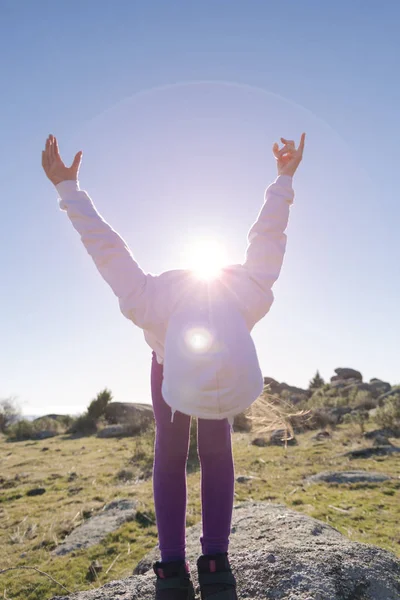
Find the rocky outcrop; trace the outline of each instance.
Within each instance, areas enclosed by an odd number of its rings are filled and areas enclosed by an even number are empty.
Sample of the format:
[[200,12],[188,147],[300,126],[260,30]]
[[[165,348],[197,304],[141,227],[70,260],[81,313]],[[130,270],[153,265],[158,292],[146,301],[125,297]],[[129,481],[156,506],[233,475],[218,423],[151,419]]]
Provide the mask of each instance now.
[[[307,516],[288,509],[284,506],[265,503],[248,502],[234,507],[230,551],[230,559],[238,584],[238,595],[240,599],[273,600],[400,600],[400,561],[390,552],[373,546],[352,542],[331,526]],[[151,569],[152,562],[160,557],[156,547],[136,566],[135,575],[120,581],[113,581],[100,588],[71,595],[70,600],[113,600],[117,598],[135,600],[149,600],[154,598],[154,575]],[[195,562],[199,554],[200,523],[187,531],[187,555],[192,567],[192,573],[196,584]],[[51,600],[65,600],[68,596],[56,596]]]
[[337,368],[334,370],[336,374],[336,376],[331,377],[331,381],[340,380],[346,380],[353,379],[362,382],[362,376],[361,372],[351,368]]
[[110,503],[104,507],[102,511],[90,518],[71,532],[52,552],[53,555],[66,555],[73,551],[89,547],[99,543],[106,535],[121,526],[124,522],[134,520],[136,515],[136,503],[130,500],[122,499]]
[[300,388],[295,386],[291,386],[283,382],[281,383],[270,377],[264,377],[264,385],[268,387],[267,392],[271,394],[280,396],[284,390],[288,395],[289,401],[295,404],[301,401],[301,400],[305,400],[311,396],[311,391],[309,390]]
[[105,409],[105,418],[109,424],[120,424],[129,425],[130,434],[141,433],[154,423],[153,407],[149,404],[117,402],[110,402]]
[[337,471],[323,472],[310,476],[305,480],[309,483],[317,483],[324,482],[322,483],[341,484],[365,482],[379,483],[391,479],[391,476],[379,473],[357,470],[358,471]]

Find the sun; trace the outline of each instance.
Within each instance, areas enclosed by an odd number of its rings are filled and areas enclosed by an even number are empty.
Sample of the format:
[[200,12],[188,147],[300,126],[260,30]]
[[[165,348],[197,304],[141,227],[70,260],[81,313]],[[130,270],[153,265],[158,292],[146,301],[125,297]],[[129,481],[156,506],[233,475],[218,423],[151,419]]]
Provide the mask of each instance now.
[[193,242],[188,248],[186,258],[190,269],[196,276],[202,279],[209,280],[217,277],[222,268],[227,264],[227,255],[224,246],[218,241],[206,238]]

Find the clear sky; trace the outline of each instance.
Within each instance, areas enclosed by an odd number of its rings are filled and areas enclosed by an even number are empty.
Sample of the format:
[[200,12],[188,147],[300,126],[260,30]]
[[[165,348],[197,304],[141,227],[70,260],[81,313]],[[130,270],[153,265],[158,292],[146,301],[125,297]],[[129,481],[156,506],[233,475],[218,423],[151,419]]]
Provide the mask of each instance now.
[[80,181],[106,220],[123,236],[144,270],[153,273],[186,266],[189,245],[205,238],[223,243],[233,264],[244,259],[247,232],[262,205],[264,188],[276,177],[271,145],[282,136],[298,140],[303,130],[308,134],[304,160],[294,181],[296,196],[289,223],[287,253],[270,313],[253,331],[264,375],[305,387],[317,369],[328,380],[336,367],[348,366],[361,370],[365,380],[375,377],[400,383],[399,324],[400,276],[400,205],[397,182],[400,130],[399,3],[371,1],[210,1],[43,1],[0,0],[1,206],[0,235],[0,398],[16,396],[25,414],[80,413],[100,390],[108,386],[118,401],[150,402],[150,351],[141,333],[119,313],[117,300],[97,272],[65,214],[58,209],[56,192],[41,171],[41,150],[49,132],[58,136],[63,157],[69,163],[78,149],[84,152]]

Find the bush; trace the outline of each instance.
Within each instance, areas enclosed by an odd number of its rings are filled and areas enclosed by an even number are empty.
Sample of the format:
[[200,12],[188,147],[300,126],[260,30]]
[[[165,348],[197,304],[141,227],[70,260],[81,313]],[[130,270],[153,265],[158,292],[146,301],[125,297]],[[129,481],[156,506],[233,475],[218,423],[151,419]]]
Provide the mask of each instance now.
[[317,371],[316,374],[309,384],[309,390],[316,390],[322,388],[325,384],[324,380],[323,379],[320,375],[319,371]]
[[396,432],[400,432],[400,391],[392,396],[388,398],[383,406],[377,408],[375,416],[375,420],[380,427],[391,429]]
[[21,417],[21,412],[19,408],[16,404],[16,400],[13,398],[9,398],[0,400],[0,432],[5,433],[9,427],[18,421]]
[[112,401],[112,395],[111,391],[106,388],[96,396],[96,397],[90,404],[87,410],[87,414],[91,420],[96,421],[105,415],[105,411],[108,403]]
[[25,419],[23,419],[7,427],[7,435],[8,439],[15,441],[19,441],[31,439],[34,433],[34,427],[33,423]]
[[356,410],[344,415],[343,418],[343,423],[352,425],[359,428],[359,433],[364,436],[365,430],[365,425],[369,418],[369,413],[365,410]]
[[76,418],[66,432],[69,434],[76,434],[89,435],[93,434],[97,432],[98,426],[97,420],[88,414],[88,412],[86,412]]

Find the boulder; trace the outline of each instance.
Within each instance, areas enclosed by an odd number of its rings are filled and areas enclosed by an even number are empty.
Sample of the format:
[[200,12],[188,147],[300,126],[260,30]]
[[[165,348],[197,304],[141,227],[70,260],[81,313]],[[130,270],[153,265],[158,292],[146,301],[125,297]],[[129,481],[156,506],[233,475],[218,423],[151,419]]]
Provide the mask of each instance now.
[[396,388],[393,388],[389,391],[383,394],[378,397],[378,404],[380,405],[384,404],[384,401],[388,398],[392,396],[398,394],[400,397],[400,388],[398,387],[394,387]]
[[87,520],[82,524],[77,527],[52,551],[51,555],[63,556],[73,551],[89,547],[99,543],[103,539],[111,532],[119,528],[124,522],[134,520],[136,515],[136,504],[133,500],[122,499],[111,502],[103,507],[102,511]]
[[[229,554],[232,568],[237,580],[239,598],[261,600],[400,600],[400,561],[392,553],[374,546],[351,541],[335,529],[325,523],[289,509],[284,506],[260,502],[248,502],[234,507]],[[113,600],[117,598],[135,600],[153,600],[155,575],[151,569],[152,562],[160,558],[157,546],[136,565],[133,576],[110,582],[101,587],[67,596],[55,596],[51,600]],[[201,522],[187,530],[187,556],[192,568],[192,574],[195,586],[197,585],[196,560],[199,554],[199,538],[201,534]]]
[[233,426],[235,432],[250,432],[252,428],[252,422],[250,418],[248,416],[246,412],[238,414],[234,417],[234,421]]
[[268,441],[266,438],[262,437],[259,437],[252,440],[251,444],[260,447],[264,447],[268,445]]
[[274,379],[269,377],[264,377],[264,385],[268,387],[267,393],[274,395],[280,395],[284,391],[289,392],[289,401],[295,404],[310,397],[312,392],[308,390],[294,386],[289,385],[284,382],[280,383]]
[[364,437],[367,439],[374,439],[378,437],[383,437],[381,436],[388,438],[393,437],[397,437],[398,434],[394,430],[386,428],[381,428],[383,429],[377,429],[370,431],[364,433]]
[[368,482],[379,483],[391,479],[391,476],[380,473],[359,470],[355,471],[338,471],[322,472],[311,476],[306,479],[306,483],[320,483],[320,482],[336,484],[343,484],[363,482]]
[[362,373],[354,369],[348,368],[338,368],[334,370],[337,376],[337,378],[345,380],[350,379],[354,379],[360,381],[362,381]]
[[131,434],[140,433],[145,430],[154,423],[153,407],[149,404],[117,402],[110,402],[105,409],[105,417],[108,423],[113,424],[129,424]]
[[271,445],[277,445],[281,446],[290,445],[296,445],[297,441],[295,437],[293,437],[289,439],[285,439],[288,434],[284,429],[279,429],[274,431],[270,434],[269,443]]
[[319,441],[323,441],[327,439],[331,439],[332,436],[330,432],[326,430],[324,430],[319,432],[311,438],[312,440]]
[[97,437],[101,438],[105,438],[122,437],[130,435],[130,430],[128,424],[117,424],[111,425],[105,427],[101,429],[97,432]]
[[363,458],[370,458],[374,456],[384,456],[400,452],[400,448],[392,445],[379,445],[370,447],[357,449],[349,451],[342,455],[352,459]]
[[370,384],[369,384],[374,394],[374,397],[379,397],[379,396],[388,392],[391,391],[391,384],[389,383],[376,378],[374,378],[370,380]]

